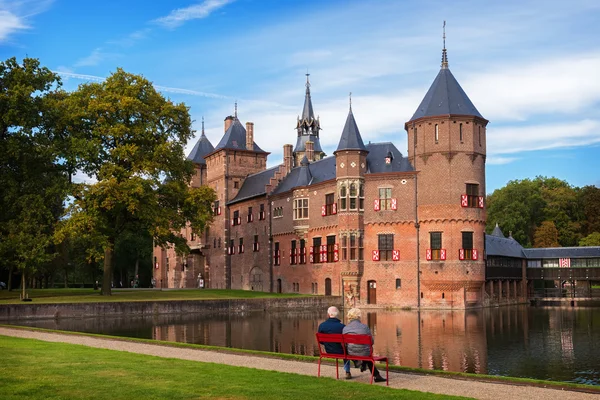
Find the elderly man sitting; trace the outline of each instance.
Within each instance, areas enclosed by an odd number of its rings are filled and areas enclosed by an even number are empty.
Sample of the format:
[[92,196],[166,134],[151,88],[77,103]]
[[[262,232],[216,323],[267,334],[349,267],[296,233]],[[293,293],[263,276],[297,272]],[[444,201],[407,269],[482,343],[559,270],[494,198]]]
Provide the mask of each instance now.
[[[328,308],[327,313],[329,318],[325,321],[319,325],[318,333],[331,334],[342,334],[345,325],[337,318],[339,314],[339,310],[334,306]],[[327,353],[336,354],[343,354],[342,344],[336,343],[323,343]],[[346,372],[346,379],[351,379],[352,377],[350,370],[350,364],[348,360],[344,360],[344,369]]]

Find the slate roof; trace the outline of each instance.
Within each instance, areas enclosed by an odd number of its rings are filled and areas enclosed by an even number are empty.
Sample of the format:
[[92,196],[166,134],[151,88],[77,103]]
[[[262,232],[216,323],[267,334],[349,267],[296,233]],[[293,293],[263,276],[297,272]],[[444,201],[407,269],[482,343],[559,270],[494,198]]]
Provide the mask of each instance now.
[[347,150],[367,150],[364,144],[351,109],[350,108],[345,125],[343,129],[341,137],[336,151]]
[[314,143],[314,151],[318,153],[323,151],[321,147],[319,138],[320,124],[319,120],[315,119],[310,92],[310,83],[307,76],[305,99],[302,115],[298,119],[296,128],[298,132],[298,138],[293,153],[306,151],[305,143],[310,140]]
[[321,147],[319,137],[311,134],[312,135],[304,135],[298,136],[296,144],[293,152],[304,151],[306,150],[306,142],[311,140],[314,144],[313,149],[315,153],[323,152],[322,148]]
[[595,258],[600,257],[600,246],[590,246],[588,247],[568,247],[546,248],[529,248],[523,250],[526,258],[531,259],[565,258]]
[[428,91],[409,122],[419,118],[444,115],[468,115],[483,118],[466,94],[448,68],[442,67]]
[[333,179],[335,179],[335,156],[330,156],[312,163],[305,167],[300,166],[293,169],[281,182],[273,192],[273,194],[283,193],[293,189],[294,187],[301,186],[297,183],[304,183],[306,171],[303,171],[303,167],[307,169],[310,175],[310,179],[307,184],[303,184],[302,186],[312,185],[321,182]]
[[236,197],[229,202],[228,205],[232,204],[255,197],[266,194],[266,189],[265,187],[278,170],[279,169],[279,165],[268,169],[248,176],[244,181]]
[[524,249],[517,241],[512,238],[498,237],[500,236],[485,234],[486,245],[486,256],[498,256],[518,258],[525,258]]
[[[217,145],[214,150],[223,149],[247,150],[246,145],[246,130],[237,118],[234,118],[232,123],[225,133],[221,140]],[[265,153],[254,141],[254,148],[252,151]]]
[[[379,143],[368,143],[366,146],[366,150],[370,152],[367,156],[367,173],[401,172],[415,171],[413,167],[410,163],[407,158],[403,157],[400,151],[396,148],[394,144],[390,142],[383,142]],[[392,161],[389,165],[385,163],[385,159],[389,152],[392,154]]]
[[203,130],[201,136],[188,156],[187,159],[195,163],[200,164],[205,164],[204,156],[214,151],[214,147],[205,135]]
[[496,225],[494,229],[491,234],[493,236],[499,237],[501,238],[505,238],[504,234],[503,233],[498,224],[497,222]]

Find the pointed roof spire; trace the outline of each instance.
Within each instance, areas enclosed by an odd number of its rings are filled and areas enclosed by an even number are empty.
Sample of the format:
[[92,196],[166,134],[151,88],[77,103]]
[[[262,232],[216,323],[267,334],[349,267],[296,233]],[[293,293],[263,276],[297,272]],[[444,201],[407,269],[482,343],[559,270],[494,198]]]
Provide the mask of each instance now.
[[353,115],[350,102],[349,112],[336,152],[342,150],[358,150],[367,151],[367,150],[364,144],[357,125]]
[[234,112],[234,118],[236,119],[238,118],[237,113],[237,100],[235,101]]
[[197,142],[188,156],[187,159],[195,163],[200,164],[206,164],[205,161],[204,156],[214,151],[214,147],[205,134],[204,125],[204,117],[202,117],[202,128],[201,135]]
[[202,122],[201,137],[207,137],[205,136],[204,121],[204,116],[202,116]]
[[349,92],[349,109],[351,113],[352,110],[352,92]]
[[504,235],[498,224],[497,222],[496,225],[494,229],[491,234],[493,236],[504,238],[506,237]]
[[310,91],[310,83],[309,78],[310,74],[306,72],[306,86],[305,99],[303,111],[302,115],[301,120],[305,121],[309,123],[314,120],[314,115]]
[[441,68],[443,69],[447,69],[448,67],[448,63],[447,52],[445,42],[446,38],[445,31],[446,22],[444,19],[443,26],[443,44],[442,57]]

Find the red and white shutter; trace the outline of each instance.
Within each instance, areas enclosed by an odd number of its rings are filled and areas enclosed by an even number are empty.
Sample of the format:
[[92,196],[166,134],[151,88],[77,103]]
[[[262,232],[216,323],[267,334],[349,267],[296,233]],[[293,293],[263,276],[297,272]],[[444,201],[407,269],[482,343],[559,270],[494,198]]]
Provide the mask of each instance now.
[[392,260],[395,261],[399,261],[400,259],[400,251],[398,250],[393,250],[392,253]]
[[478,199],[478,207],[480,208],[484,208],[484,198],[483,196],[479,196]]
[[306,261],[306,255],[307,249],[305,246],[303,249],[303,262],[305,265]]
[[464,260],[465,258],[465,253],[464,249],[459,249],[459,258],[460,260]]
[[333,203],[332,208],[332,214],[335,214],[333,215],[337,214],[337,203]]
[[441,249],[440,252],[440,260],[446,260],[446,251],[445,249]]
[[231,220],[231,226],[234,226],[235,224],[235,220],[233,217]]
[[461,206],[464,207],[468,207],[468,196],[466,194],[462,194],[464,195],[461,195]]
[[241,253],[245,252],[244,251],[244,246],[242,243],[241,248]]
[[309,262],[312,263],[314,263],[314,247],[312,246],[310,246],[309,258]]
[[338,243],[334,244],[334,262],[338,262],[339,261],[338,244],[336,244]]
[[155,263],[155,269],[158,269],[159,267],[159,263],[157,263],[159,262]]
[[476,249],[472,249],[472,260],[478,260],[478,250]]
[[321,214],[322,216],[326,216],[326,205],[323,205],[321,209]]
[[392,198],[391,201],[391,209],[393,210],[397,210],[397,200],[396,198]]
[[372,260],[375,261],[379,261],[380,259],[380,254],[378,250],[373,250],[372,253]]
[[432,253],[431,249],[427,249],[426,252],[426,260],[428,261],[432,260]]
[[321,262],[327,262],[327,245],[321,245],[321,252],[320,250],[321,258]]
[[374,202],[374,209],[375,211],[379,211],[380,209],[380,201],[379,199],[375,199]]
[[241,225],[241,217],[238,217],[237,221],[238,225]]
[[250,222],[253,222],[253,214],[250,214]]
[[221,206],[219,206],[217,210],[217,215],[221,215]]

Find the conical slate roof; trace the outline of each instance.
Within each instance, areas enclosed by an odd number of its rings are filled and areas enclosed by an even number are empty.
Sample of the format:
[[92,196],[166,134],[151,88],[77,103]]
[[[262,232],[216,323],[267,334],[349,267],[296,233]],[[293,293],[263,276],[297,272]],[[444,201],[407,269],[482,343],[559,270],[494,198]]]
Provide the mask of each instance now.
[[307,75],[305,98],[302,116],[298,118],[296,128],[298,135],[297,143],[293,151],[294,153],[301,152],[306,150],[306,142],[309,140],[314,143],[314,149],[315,153],[321,153],[322,149],[319,140],[320,122],[318,118],[315,118],[312,103],[310,89],[310,83]]
[[195,163],[200,164],[205,164],[204,156],[214,151],[214,147],[207,137],[205,136],[204,127],[204,121],[202,121],[202,132],[201,136],[197,142],[188,156],[187,159]]
[[336,151],[345,150],[360,150],[367,151],[367,150],[364,144],[358,128],[352,112],[352,109],[350,108],[348,116]]
[[[246,130],[237,118],[236,116],[233,121],[229,127],[220,141],[215,148],[215,150],[224,149],[247,150],[246,145]],[[259,148],[255,142],[253,143],[254,148],[253,151],[258,152],[265,152]]]
[[491,234],[493,236],[504,238],[506,238],[505,237],[502,231],[499,227],[498,223],[496,223],[496,225],[494,229]]

